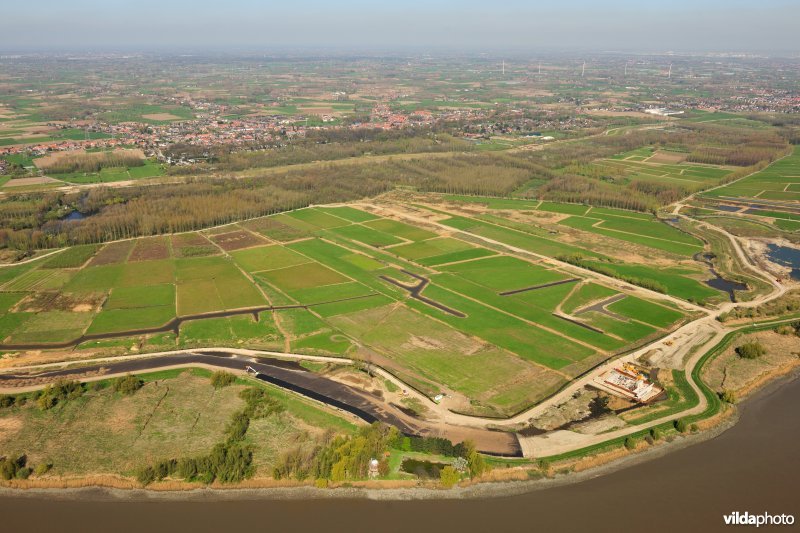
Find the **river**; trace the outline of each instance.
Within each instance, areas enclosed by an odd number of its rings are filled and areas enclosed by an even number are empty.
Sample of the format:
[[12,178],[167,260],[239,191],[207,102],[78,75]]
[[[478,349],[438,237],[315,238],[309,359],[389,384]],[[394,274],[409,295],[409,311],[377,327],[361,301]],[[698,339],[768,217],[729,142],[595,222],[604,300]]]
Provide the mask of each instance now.
[[[472,532],[561,531],[639,531],[645,533],[664,531],[724,531],[723,515],[733,511],[800,515],[800,460],[797,455],[800,438],[800,416],[796,413],[800,400],[800,378],[755,396],[741,407],[741,419],[733,428],[711,440],[639,464],[578,483],[513,496],[470,500],[417,501],[323,500],[287,501],[270,500],[200,501],[92,501],[91,493],[81,500],[57,500],[34,497],[0,497],[0,530],[12,532],[43,531],[183,532],[288,531]],[[784,531],[797,528],[783,526]]]

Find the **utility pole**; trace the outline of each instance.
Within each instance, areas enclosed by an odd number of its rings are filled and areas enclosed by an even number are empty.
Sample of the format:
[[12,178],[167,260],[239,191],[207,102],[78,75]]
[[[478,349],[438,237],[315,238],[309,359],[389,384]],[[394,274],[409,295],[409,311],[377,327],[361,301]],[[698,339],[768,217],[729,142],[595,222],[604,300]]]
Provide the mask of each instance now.
[[586,63],[584,60],[582,68],[581,77],[584,77],[585,73],[585,69]]
[[502,64],[502,74],[504,77],[505,73],[505,62],[503,59]]
[[670,63],[668,73],[668,79],[671,79],[671,73],[672,67],[672,63]]

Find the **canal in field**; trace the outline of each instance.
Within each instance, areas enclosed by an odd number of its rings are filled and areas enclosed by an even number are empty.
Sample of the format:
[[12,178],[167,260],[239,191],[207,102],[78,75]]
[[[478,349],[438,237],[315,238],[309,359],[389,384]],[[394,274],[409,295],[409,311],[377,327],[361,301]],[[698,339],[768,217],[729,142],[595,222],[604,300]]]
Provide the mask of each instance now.
[[[579,483],[508,497],[467,500],[389,502],[364,500],[321,500],[291,501],[279,500],[118,502],[91,501],[91,494],[81,501],[10,497],[0,499],[1,530],[12,532],[43,531],[111,531],[232,532],[338,531],[421,532],[591,532],[730,531],[723,523],[723,515],[734,511],[773,514],[789,513],[800,519],[800,459],[797,452],[800,439],[800,380],[796,380],[759,395],[741,407],[741,419],[736,426],[714,439],[673,452],[665,456]],[[798,528],[782,526],[780,530],[793,531]],[[742,525],[733,530],[747,530]]]

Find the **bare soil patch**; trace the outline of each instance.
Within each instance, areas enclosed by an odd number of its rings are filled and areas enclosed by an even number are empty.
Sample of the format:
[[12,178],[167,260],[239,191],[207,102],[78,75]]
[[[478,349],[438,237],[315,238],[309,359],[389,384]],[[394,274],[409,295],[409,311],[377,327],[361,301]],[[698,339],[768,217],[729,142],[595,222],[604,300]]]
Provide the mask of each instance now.
[[110,243],[103,247],[90,261],[89,266],[96,266],[114,264],[124,263],[130,254],[132,249],[136,241],[130,240]]
[[338,113],[331,107],[302,107],[297,109],[299,112],[304,113],[320,115],[333,115]]
[[98,311],[107,296],[103,293],[73,294],[57,292],[38,292],[30,295],[16,305],[16,312],[30,312],[35,313],[49,311],[58,311],[89,312]]
[[148,114],[142,115],[142,118],[149,120],[163,121],[172,120],[179,120],[181,117],[168,113],[156,113],[152,114]]
[[8,417],[0,418],[0,433],[12,436],[18,432],[23,424],[22,420],[18,416]]
[[171,236],[171,242],[174,256],[178,258],[187,257],[195,257],[220,254],[218,248],[211,243],[206,237],[198,233],[185,233]]
[[4,188],[8,188],[28,186],[41,185],[55,183],[63,183],[58,180],[52,178],[46,177],[31,177],[27,178],[18,178],[12,179],[7,182],[3,185]]
[[258,237],[254,234],[244,230],[239,230],[212,236],[211,240],[226,251],[235,250],[268,244],[268,240]]
[[652,156],[645,161],[651,163],[676,164],[682,162],[686,160],[688,154],[676,152],[664,151],[659,150]]
[[210,245],[209,240],[199,233],[184,233],[184,234],[171,235],[172,244],[173,248],[178,248],[190,246]]
[[137,240],[128,260],[132,262],[151,260],[166,259],[170,257],[170,252],[168,243],[166,237],[153,237],[151,238],[141,239]]
[[652,118],[653,116],[643,112],[633,111],[624,111],[602,110],[589,110],[585,113],[592,116],[615,117],[627,117],[648,118]]

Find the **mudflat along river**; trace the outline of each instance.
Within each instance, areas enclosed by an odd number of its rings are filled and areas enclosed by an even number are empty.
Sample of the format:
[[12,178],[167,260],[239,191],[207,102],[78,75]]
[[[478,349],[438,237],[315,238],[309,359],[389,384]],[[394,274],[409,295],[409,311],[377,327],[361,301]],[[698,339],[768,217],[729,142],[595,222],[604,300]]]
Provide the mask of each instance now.
[[[15,495],[0,497],[0,531],[161,532],[301,531],[320,532],[491,532],[650,532],[670,531],[706,532],[755,529],[751,526],[725,526],[722,516],[734,512],[791,514],[800,520],[800,378],[770,387],[740,406],[741,418],[733,428],[710,440],[577,483],[510,496],[463,500],[380,501],[363,499],[272,500],[267,498],[217,501],[168,500],[154,501],[123,501],[97,497],[93,492],[81,493],[80,498],[62,499],[53,494],[20,497]],[[763,526],[759,529],[797,531],[800,525],[788,526]]]

